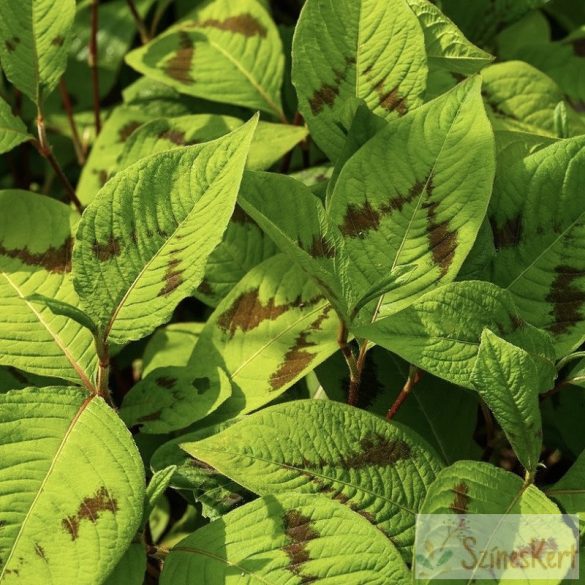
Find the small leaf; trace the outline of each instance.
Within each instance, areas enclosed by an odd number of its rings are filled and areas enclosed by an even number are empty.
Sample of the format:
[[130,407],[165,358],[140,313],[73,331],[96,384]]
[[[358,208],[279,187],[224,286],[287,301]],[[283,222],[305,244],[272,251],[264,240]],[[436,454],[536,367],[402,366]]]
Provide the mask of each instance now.
[[0,97],[0,154],[8,152],[18,145],[32,139],[32,136],[28,133],[25,125],[20,118],[16,117],[12,112],[9,104]]
[[325,495],[344,504],[363,515],[385,533],[407,560],[414,537],[415,516],[429,487],[441,467],[438,457],[419,436],[396,424],[391,425],[376,416],[339,403],[317,400],[305,400],[269,407],[234,424],[221,433],[198,442],[181,445],[186,451],[259,495],[267,495],[293,491]]
[[144,467],[132,438],[119,419],[101,398],[70,388],[51,387],[42,389],[29,388],[0,395],[0,485],[0,523],[2,527],[0,581],[25,583],[29,585],[45,585],[58,573],[60,582],[92,585],[103,580],[114,568],[135,535],[141,520],[144,496]]
[[71,30],[75,15],[75,0],[21,0],[16,3],[12,0],[0,0],[0,57],[3,71],[14,86],[25,94],[37,104],[56,87],[66,67],[68,50],[71,38]]
[[277,29],[268,12],[255,0],[240,0],[236,3],[229,0],[217,0],[213,2],[206,2],[191,13],[190,17],[144,46],[131,52],[126,58],[127,63],[142,74],[167,84],[184,93],[213,101],[240,105],[270,113],[282,120],[284,116],[281,103],[280,90],[283,81],[284,59],[281,40]]
[[392,544],[363,518],[340,504],[318,496],[293,494],[261,498],[198,530],[175,546],[166,560],[160,585],[185,585],[204,574],[209,585],[240,581],[266,583],[342,583],[346,585],[383,585],[387,584],[406,585],[411,582],[411,575]]
[[409,5],[419,19],[424,32],[426,49],[429,62],[429,66],[439,67],[451,72],[467,75],[473,74],[492,61],[494,57],[472,44],[452,21],[448,18],[431,2],[427,0],[407,0]]
[[177,466],[172,465],[154,473],[146,489],[145,508],[143,515],[143,525],[147,522],[150,517],[151,513],[169,486],[173,476],[177,469]]
[[85,310],[111,340],[118,343],[143,337],[169,319],[175,306],[202,282],[207,258],[220,241],[233,210],[247,154],[257,117],[240,129],[216,141],[155,155],[133,165],[112,179],[85,211],[79,226],[74,254],[75,284]]
[[25,300],[32,303],[38,303],[48,307],[53,314],[69,318],[88,330],[95,335],[97,332],[97,327],[95,324],[87,314],[77,307],[68,303],[39,294],[28,295]]
[[141,432],[151,434],[162,434],[182,429],[203,418],[215,410],[231,396],[231,386],[227,376],[221,369],[208,367],[207,363],[188,367],[168,367],[155,369],[144,379],[136,384],[125,397],[119,414],[128,426],[141,425]]
[[112,572],[105,581],[103,585],[143,585],[147,564],[147,557],[144,544],[138,543],[132,543],[118,563]]
[[505,433],[520,461],[529,473],[534,474],[539,461],[542,444],[542,426],[539,405],[539,393],[551,388],[554,381],[550,377],[539,379],[539,374],[530,355],[525,351],[503,340],[486,328],[481,337],[480,347],[472,376],[472,383],[492,412]]
[[326,0],[306,0],[296,27],[293,46],[293,69],[292,76],[299,100],[299,109],[308,125],[312,136],[320,148],[335,162],[339,156],[345,143],[345,135],[338,123],[346,101],[354,97],[363,100],[371,111],[388,120],[401,116],[421,105],[425,87],[427,69],[423,30],[406,0],[397,0],[391,3],[381,3],[374,0],[343,0],[333,3]]

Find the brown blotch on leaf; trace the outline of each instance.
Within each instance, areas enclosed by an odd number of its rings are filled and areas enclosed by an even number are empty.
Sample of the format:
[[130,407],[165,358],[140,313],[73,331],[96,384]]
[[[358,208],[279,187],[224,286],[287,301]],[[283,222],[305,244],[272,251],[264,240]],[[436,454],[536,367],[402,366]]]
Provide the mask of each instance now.
[[106,487],[102,485],[93,497],[87,497],[82,501],[76,514],[68,517],[62,520],[62,526],[71,536],[72,540],[76,540],[79,535],[79,531],[81,523],[86,520],[95,524],[104,512],[110,512],[115,515],[119,510],[117,500],[111,497]]
[[581,38],[576,40],[572,42],[573,54],[579,57],[585,57],[585,38]]
[[180,261],[177,259],[171,259],[168,264],[165,276],[165,284],[158,294],[158,296],[164,296],[168,295],[178,288],[183,282],[183,270],[178,268]]
[[456,513],[461,514],[467,514],[469,504],[471,500],[468,495],[469,489],[467,485],[463,482],[459,482],[451,491],[455,494],[454,499],[449,508]]
[[404,116],[408,112],[408,108],[406,100],[399,92],[398,87],[395,87],[388,91],[384,90],[384,82],[382,81],[374,88],[379,97],[379,106],[388,111],[395,111]]
[[51,42],[51,45],[58,47],[62,47],[65,41],[65,40],[63,36],[59,35],[59,36],[54,37]]
[[142,123],[137,121],[130,121],[121,128],[118,132],[119,142],[125,142],[131,136],[134,131],[142,125]]
[[179,47],[174,55],[166,64],[164,68],[165,73],[174,79],[182,83],[195,83],[191,73],[191,69],[195,51],[194,45],[192,40],[186,32],[182,31],[179,34]]
[[380,212],[384,215],[389,214],[395,211],[401,212],[404,206],[417,200],[426,189],[430,195],[432,191],[432,177],[430,174],[422,181],[417,181],[410,189],[407,195],[405,196],[394,197],[380,207]]
[[94,172],[97,176],[98,184],[99,182],[100,187],[103,187],[107,182],[109,178],[109,174],[107,170],[102,169],[100,170],[95,170]]
[[344,459],[342,463],[343,467],[350,469],[357,469],[372,465],[385,467],[394,465],[401,460],[408,460],[411,456],[411,450],[409,445],[400,439],[390,439],[377,433],[373,433],[361,439],[360,443],[361,451]]
[[325,106],[333,107],[336,99],[339,94],[339,87],[329,84],[323,84],[319,89],[315,91],[309,102],[312,114],[315,116],[319,114]]
[[39,543],[35,543],[34,547],[35,551],[35,554],[42,559],[46,561],[47,560],[44,549]]
[[145,415],[136,420],[138,423],[142,423],[160,420],[162,413],[161,409],[150,414]]
[[209,296],[213,295],[213,290],[210,283],[205,279],[203,279],[203,280],[199,286],[198,285],[197,291],[204,295]]
[[172,389],[176,385],[178,380],[175,378],[168,376],[161,376],[155,379],[155,381],[156,385],[162,388],[168,389]]
[[333,258],[335,255],[335,250],[334,246],[330,243],[321,235],[314,235],[309,252],[312,257],[317,258]]
[[19,249],[7,249],[0,244],[0,256],[3,256],[19,260],[26,265],[41,267],[49,272],[63,274],[71,271],[71,257],[73,242],[72,238],[68,237],[63,244],[57,247],[49,247],[45,252],[37,253],[31,253],[27,248]]
[[311,523],[310,519],[297,510],[288,510],[283,517],[283,525],[285,533],[291,542],[283,548],[290,560],[288,568],[293,574],[301,578],[301,583],[313,583],[318,578],[311,576],[302,574],[302,565],[310,559],[310,556],[306,546],[308,542],[321,536]]
[[551,314],[555,321],[547,328],[554,334],[559,335],[567,332],[577,323],[582,319],[580,308],[585,304],[585,291],[577,285],[576,281],[585,276],[585,271],[579,270],[570,266],[561,265],[555,268],[555,272],[556,276],[546,297],[546,301],[553,304]]
[[186,141],[186,137],[183,131],[169,129],[164,131],[163,131],[158,134],[158,138],[160,139],[169,141],[179,146],[184,145]]
[[491,222],[495,245],[499,249],[518,246],[522,238],[522,216],[519,214],[507,220],[507,221],[500,226],[493,220]]
[[110,260],[118,256],[121,251],[120,240],[111,235],[109,241],[105,243],[95,242],[93,243],[92,250],[95,257],[101,262],[105,262]]
[[6,48],[9,52],[13,52],[16,50],[16,46],[20,43],[20,38],[16,36],[9,39],[5,40],[5,44]]
[[348,205],[344,218],[343,224],[339,226],[342,234],[351,238],[364,238],[367,231],[372,230],[378,230],[380,223],[380,213],[372,207],[369,201],[366,200],[363,204],[359,205],[353,204]]
[[228,17],[222,20],[214,19],[208,19],[197,24],[197,26],[204,27],[212,27],[220,30],[227,31],[248,37],[259,36],[265,39],[268,32],[265,26],[252,15],[248,13],[244,13],[239,15]]
[[441,275],[446,275],[455,256],[456,250],[458,245],[456,232],[449,229],[449,223],[447,220],[441,221],[437,221],[436,216],[438,205],[436,202],[431,202],[423,206],[427,212],[428,221],[427,224],[427,235],[434,263],[440,267]]
[[304,370],[308,367],[315,357],[313,353],[306,351],[307,348],[317,345],[313,342],[308,341],[308,332],[302,332],[296,339],[294,345],[285,354],[283,363],[279,366],[278,370],[271,375],[269,382],[273,390],[277,390],[290,383]]
[[263,322],[269,320],[274,320],[292,308],[299,305],[301,302],[300,298],[290,303],[281,305],[277,305],[274,298],[269,299],[265,304],[259,299],[259,289],[256,288],[240,295],[234,302],[231,307],[220,316],[217,321],[218,326],[232,337],[239,328],[243,332],[247,332],[256,328]]

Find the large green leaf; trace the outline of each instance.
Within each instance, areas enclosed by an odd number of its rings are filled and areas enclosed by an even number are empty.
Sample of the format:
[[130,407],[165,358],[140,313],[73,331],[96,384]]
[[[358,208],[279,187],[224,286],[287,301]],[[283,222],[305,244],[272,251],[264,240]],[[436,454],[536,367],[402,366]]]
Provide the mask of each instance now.
[[176,304],[191,293],[203,279],[206,259],[220,241],[234,208],[236,197],[257,118],[242,127],[217,141],[154,155],[133,165],[109,181],[85,212],[79,226],[74,254],[75,285],[85,308],[102,330],[116,343],[142,337],[169,319]]
[[144,469],[133,439],[120,420],[101,398],[70,388],[49,387],[42,389],[29,388],[0,395],[0,551],[0,582],[4,585],[45,585],[52,582],[69,583],[92,585],[103,580],[114,567],[134,537],[141,519],[144,494]]
[[239,105],[268,112],[284,120],[280,96],[284,67],[284,58],[279,31],[268,13],[257,0],[209,0],[196,9],[189,18],[146,45],[130,53],[126,59],[129,65],[148,77],[168,84],[182,92],[214,101]]
[[554,351],[549,335],[525,323],[520,317],[511,295],[493,284],[479,281],[468,281],[449,284],[426,294],[405,310],[378,321],[372,325],[356,329],[355,333],[373,341],[404,358],[408,362],[447,380],[464,387],[473,388],[471,379],[484,329],[488,328],[507,341],[523,348],[530,353],[539,375],[552,380],[556,372],[554,365]]
[[524,350],[500,338],[486,328],[481,337],[480,347],[472,376],[472,383],[492,412],[505,433],[520,461],[531,474],[535,473],[539,460],[542,447],[542,426],[539,405],[539,393],[552,388],[553,380],[549,377],[540,376],[530,354]]
[[231,386],[226,374],[220,369],[213,370],[203,363],[192,367],[172,367],[156,368],[145,378],[136,384],[126,395],[119,413],[128,426],[141,425],[141,433],[162,434],[182,429],[203,418],[218,408],[231,394]]
[[221,433],[198,442],[181,445],[186,451],[256,493],[266,495],[295,491],[307,493],[320,493],[347,505],[367,518],[386,534],[407,560],[414,537],[415,517],[427,491],[441,467],[440,459],[419,436],[396,424],[389,424],[381,418],[337,402],[306,400],[269,407],[236,423]]
[[0,97],[0,154],[10,151],[16,146],[32,138],[28,132],[25,125],[20,118],[16,117],[12,112],[9,105]]
[[364,519],[340,504],[318,496],[289,494],[261,498],[200,529],[176,545],[168,557],[161,578],[161,585],[187,585],[204,576],[206,585],[234,585],[238,583],[307,583],[339,585],[387,585],[406,585],[410,583],[410,573],[391,543]]
[[40,294],[76,305],[78,301],[71,278],[71,259],[72,235],[77,219],[66,205],[31,192],[14,190],[0,191],[0,299],[0,363],[38,374],[70,380],[91,388],[96,361],[92,335],[75,322],[61,316],[54,315],[47,307],[30,299],[30,295]]
[[521,160],[502,166],[496,179],[491,216],[498,253],[493,262],[493,278],[496,283],[510,291],[523,317],[533,325],[546,329],[553,334],[559,355],[580,344],[585,336],[583,327],[585,295],[585,202],[580,193],[585,174],[585,138],[577,137],[555,143]]
[[[520,477],[488,463],[465,461],[461,461],[441,471],[436,480],[429,490],[420,514],[450,514],[454,515],[477,514],[519,515],[544,514],[561,515],[558,507],[535,486],[525,484]],[[571,542],[573,535],[572,530],[567,526],[563,526],[560,517],[555,522],[554,539],[556,543]],[[493,585],[507,581],[498,579],[488,580],[474,580],[472,572],[467,579],[442,581],[444,583],[455,583],[467,585],[474,583]],[[528,579],[520,581],[508,581],[514,583],[558,585],[560,579],[535,580]],[[416,582],[422,584],[442,582],[437,580],[420,579]],[[508,543],[512,550],[527,543],[525,542]],[[426,532],[417,533],[417,551],[419,538],[425,538]],[[489,544],[496,532],[484,536]]]
[[192,364],[204,363],[211,367],[219,366],[227,372],[232,383],[233,395],[222,407],[222,413],[234,416],[252,411],[272,401],[338,349],[336,338],[339,320],[317,287],[295,266],[282,255],[278,255],[253,268],[218,306],[208,321],[191,359]]
[[38,103],[55,88],[66,67],[68,49],[71,38],[71,29],[75,15],[75,0],[20,0],[16,3],[12,0],[0,0],[0,59],[4,73],[15,86],[32,100]]
[[[118,160],[118,170],[122,170],[131,164],[147,156],[180,147],[216,139],[241,126],[243,122],[237,118],[227,116],[200,114],[198,115],[155,120],[145,125],[132,134]],[[247,167],[251,169],[264,170],[269,168],[306,137],[307,131],[304,127],[264,122],[259,122],[250,150]]]
[[145,547],[143,543],[132,543],[104,583],[104,585],[143,585],[147,566],[147,557]]
[[421,104],[427,76],[424,35],[418,20],[406,1],[380,2],[376,0],[341,0],[333,3],[328,0],[308,0],[305,4],[295,31],[293,47],[293,80],[299,99],[299,109],[309,126],[312,136],[321,149],[334,161],[339,156],[345,141],[345,133],[339,123],[349,100],[357,98],[364,101],[371,110],[387,119],[403,115]]
[[412,302],[417,296],[437,285],[454,279],[473,245],[487,210],[495,170],[493,134],[481,102],[481,80],[474,78],[457,86],[454,90],[398,120],[391,122],[349,160],[342,170],[328,205],[329,219],[342,233],[349,262],[346,271],[353,290],[349,294],[361,296],[396,269],[406,266],[416,266],[406,283],[385,296],[380,313],[394,312]]
[[408,4],[417,16],[423,28],[429,66],[464,75],[475,73],[494,59],[490,54],[477,47],[467,40],[463,34],[455,24],[441,12],[435,4],[428,0],[407,0]]

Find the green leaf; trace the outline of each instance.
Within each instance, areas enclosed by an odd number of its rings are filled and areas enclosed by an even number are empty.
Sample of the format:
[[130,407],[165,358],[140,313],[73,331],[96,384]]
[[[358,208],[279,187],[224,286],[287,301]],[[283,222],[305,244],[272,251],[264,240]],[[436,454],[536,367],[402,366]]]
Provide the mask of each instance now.
[[160,585],[188,585],[196,576],[205,575],[207,585],[234,584],[239,582],[278,583],[330,583],[382,585],[387,584],[406,585],[411,582],[410,573],[391,543],[363,518],[340,504],[318,496],[289,494],[261,498],[200,529],[175,546],[166,560]]
[[509,293],[490,283],[478,281],[466,281],[445,286],[426,294],[408,308],[368,326],[356,328],[354,334],[366,338],[401,356],[408,362],[451,382],[467,388],[473,388],[471,380],[484,328],[488,328],[507,341],[524,349],[530,353],[539,374],[550,379],[556,375],[554,364],[554,351],[549,335],[525,323],[519,316],[518,311]]
[[0,154],[6,153],[18,145],[31,139],[32,137],[27,131],[26,127],[22,120],[13,114],[11,108],[7,102],[0,98]]
[[[521,131],[554,137],[559,136],[555,123],[555,112],[557,105],[564,100],[563,93],[552,79],[530,65],[520,61],[511,61],[490,66],[481,72],[484,81],[483,94],[495,129]],[[577,124],[576,129],[583,130],[583,122]]]
[[[159,152],[167,151],[183,146],[212,140],[220,137],[238,128],[244,123],[240,119],[227,116],[201,114],[199,115],[158,119],[146,124],[133,133],[127,142],[118,160],[118,171],[143,158]],[[259,122],[250,150],[247,167],[251,169],[261,170],[268,169],[308,135],[305,127],[263,122]]]
[[319,400],[306,400],[272,406],[243,419],[219,434],[195,443],[181,445],[186,451],[259,495],[268,495],[286,492],[320,493],[347,505],[367,518],[385,533],[407,560],[414,537],[415,516],[429,487],[441,467],[440,459],[421,438],[401,426],[387,422],[371,414],[339,403]]
[[379,312],[397,311],[412,302],[416,297],[438,284],[453,281],[473,245],[487,210],[495,168],[493,135],[481,102],[481,83],[478,77],[458,85],[454,90],[398,120],[391,122],[351,158],[342,170],[328,205],[329,221],[340,229],[349,264],[340,270],[351,283],[351,290],[344,293],[354,302],[400,265],[416,265],[416,269],[410,276],[408,282],[385,296]]
[[203,323],[191,323],[185,322],[172,324],[158,329],[149,340],[143,354],[142,377],[146,377],[157,368],[166,367],[181,367],[187,365],[204,325]]
[[89,331],[67,318],[53,314],[50,309],[28,299],[31,294],[39,294],[74,306],[78,304],[70,273],[72,236],[76,221],[69,207],[57,201],[27,191],[8,190],[0,192],[0,208],[4,210],[0,217],[0,335],[0,365],[7,365],[41,375],[55,377],[79,383],[91,389],[96,363],[93,338]]
[[173,476],[178,466],[171,465],[154,473],[146,489],[145,508],[143,516],[143,525],[147,522],[150,517],[151,513],[168,488],[171,482]]
[[[558,507],[533,485],[527,485],[516,475],[487,463],[468,461],[460,461],[441,471],[428,492],[420,514],[497,514],[501,515],[560,514]],[[554,537],[556,542],[571,542],[573,538],[572,529],[567,526],[563,530],[559,530],[560,520],[556,520]],[[455,582],[469,585],[474,582],[480,582],[489,585],[496,585],[500,580],[488,580],[474,581],[472,575],[467,579]],[[438,580],[418,580],[419,584],[436,583]],[[527,580],[522,582],[535,585],[544,581]],[[552,585],[556,585],[560,580],[547,580]]]
[[134,131],[146,122],[151,120],[154,116],[126,106],[120,106],[114,109],[104,124],[101,132],[93,145],[89,156],[83,168],[76,191],[79,199],[85,205],[89,204],[95,197],[98,192],[107,182],[115,168],[118,158],[124,150],[124,145]]
[[566,472],[564,476],[552,486],[546,489],[545,493],[559,504],[565,513],[572,514],[578,514],[581,520],[585,520],[585,451],[577,459],[570,469]]
[[153,79],[167,84],[181,92],[198,97],[224,103],[235,104],[270,113],[283,120],[280,92],[283,79],[284,63],[282,44],[278,30],[268,13],[257,0],[241,0],[235,3],[230,0],[218,0],[211,2],[206,2],[192,13],[188,20],[183,21],[145,46],[131,52],[126,58],[128,64],[141,73]]
[[210,368],[206,363],[189,367],[168,367],[155,369],[146,378],[134,385],[125,397],[119,414],[128,426],[141,425],[140,432],[152,434],[162,434],[182,429],[203,418],[215,410],[231,396],[231,387],[227,375],[219,368]]
[[145,547],[142,543],[132,543],[112,572],[105,581],[103,585],[143,585],[147,564],[147,557]]
[[75,15],[75,0],[22,0],[16,3],[12,0],[0,0],[0,59],[3,71],[8,79],[34,102],[38,104],[56,87],[66,67],[68,49],[71,38],[71,29]]
[[44,585],[58,574],[60,582],[90,585],[103,581],[122,556],[138,529],[142,513],[144,493],[144,474],[142,462],[132,438],[119,419],[101,398],[70,388],[49,387],[42,389],[31,388],[0,395],[0,520],[2,524],[0,539],[0,556],[3,560],[0,575],[1,583],[25,583],[29,585]]
[[75,284],[85,310],[111,340],[118,343],[143,337],[169,319],[175,306],[202,282],[207,258],[220,241],[233,210],[247,154],[256,123],[256,117],[240,129],[216,141],[155,155],[133,165],[112,179],[85,211],[77,233],[78,241],[74,251]]
[[293,80],[299,100],[299,107],[317,144],[334,162],[341,153],[345,142],[345,133],[338,123],[348,100],[354,98],[362,99],[372,111],[386,119],[393,119],[421,105],[425,87],[427,72],[424,35],[418,20],[405,0],[395,0],[392,5],[371,0],[342,0],[332,3],[327,0],[306,0],[296,27],[293,45]]
[[472,377],[472,383],[489,408],[504,431],[518,458],[528,472],[534,474],[539,461],[542,448],[542,426],[539,405],[539,394],[551,388],[555,380],[549,377],[541,379],[532,358],[528,352],[500,338],[486,328],[482,333],[480,345]]
[[493,280],[511,293],[523,317],[532,324],[547,330],[553,335],[558,355],[563,355],[582,343],[585,296],[585,257],[583,250],[585,239],[585,202],[581,194],[581,186],[585,176],[585,138],[579,137],[561,141],[540,150],[522,160],[510,163],[502,167],[496,179],[491,211],[491,219],[498,251],[493,264]]
[[338,349],[336,338],[339,320],[317,287],[306,279],[305,275],[282,255],[278,255],[253,268],[218,306],[207,322],[191,359],[191,364],[205,364],[210,368],[220,367],[227,372],[232,384],[233,394],[220,409],[225,417],[248,413],[272,401]]
[[434,4],[427,0],[406,0],[418,18],[424,31],[426,48],[429,66],[464,75],[469,75],[477,72],[483,67],[493,61],[494,57],[468,41],[458,27],[437,8]]

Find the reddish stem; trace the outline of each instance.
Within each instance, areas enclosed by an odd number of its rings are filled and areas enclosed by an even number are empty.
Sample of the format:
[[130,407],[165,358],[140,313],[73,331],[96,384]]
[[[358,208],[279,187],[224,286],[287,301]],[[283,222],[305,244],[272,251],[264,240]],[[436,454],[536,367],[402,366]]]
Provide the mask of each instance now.
[[409,370],[409,374],[403,387],[398,396],[386,415],[386,419],[390,421],[394,418],[405,401],[410,394],[414,387],[420,380],[422,377],[422,372],[412,365]]
[[99,0],[92,0],[91,13],[91,28],[89,44],[89,64],[91,71],[92,79],[93,101],[96,136],[101,132],[100,97],[99,84],[98,55],[98,41],[97,39],[99,27]]

